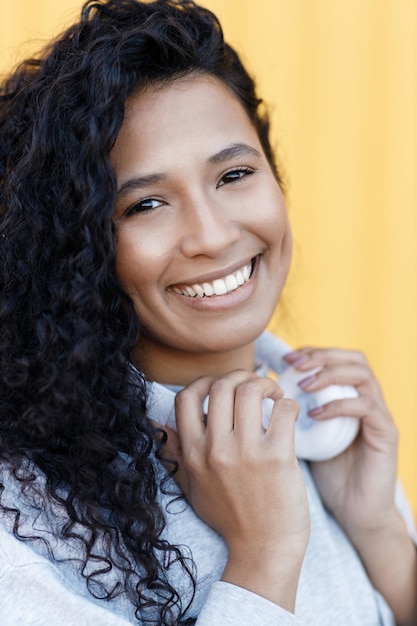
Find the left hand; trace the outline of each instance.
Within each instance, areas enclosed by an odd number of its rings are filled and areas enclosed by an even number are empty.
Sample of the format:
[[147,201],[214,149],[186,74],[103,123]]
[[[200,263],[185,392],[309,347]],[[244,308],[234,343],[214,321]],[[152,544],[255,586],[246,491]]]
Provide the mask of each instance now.
[[353,385],[360,397],[331,401],[316,413],[310,414],[314,419],[323,420],[338,416],[358,417],[361,421],[361,428],[356,441],[344,452],[331,460],[311,463],[312,472],[324,504],[336,518],[352,539],[397,523],[398,517],[394,501],[397,467],[397,453],[398,433],[384,400],[380,387],[364,355],[359,352],[337,349],[321,349],[307,347],[286,355],[285,360],[299,371],[306,371],[306,380],[309,376],[308,371],[319,366],[323,368],[303,387],[303,380],[299,383],[305,392],[315,392],[331,384]]

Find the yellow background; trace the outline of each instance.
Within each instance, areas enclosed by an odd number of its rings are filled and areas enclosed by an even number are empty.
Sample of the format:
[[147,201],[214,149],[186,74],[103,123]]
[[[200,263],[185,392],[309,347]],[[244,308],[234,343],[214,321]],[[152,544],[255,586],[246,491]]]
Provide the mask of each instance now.
[[[288,205],[294,232],[295,246],[293,266],[283,300],[272,323],[272,328],[294,345],[313,344],[358,348],[365,351],[383,386],[387,401],[401,430],[399,472],[417,513],[417,240],[416,153],[417,69],[416,64],[417,2],[413,0],[203,0],[220,17],[228,40],[235,45],[256,77],[261,93],[272,111],[274,139],[288,184]],[[71,21],[81,5],[80,0],[0,0],[0,73]]]

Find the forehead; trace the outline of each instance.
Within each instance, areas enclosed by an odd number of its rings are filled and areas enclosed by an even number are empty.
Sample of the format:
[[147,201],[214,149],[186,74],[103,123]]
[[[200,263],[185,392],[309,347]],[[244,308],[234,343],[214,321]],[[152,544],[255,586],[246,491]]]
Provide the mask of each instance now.
[[[187,102],[195,108],[201,105],[204,110],[219,104],[223,106],[239,109],[246,114],[242,105],[238,98],[224,82],[212,75],[193,73],[186,76],[177,78],[167,82],[159,82],[152,84],[146,88],[137,90],[133,95],[128,98],[125,109],[125,122],[129,123],[131,119],[139,114],[143,115],[147,114],[156,121],[155,106],[159,113],[168,112],[174,113],[173,104],[184,105],[174,110],[178,114],[184,113],[189,115],[191,106],[185,106]],[[151,112],[148,108],[153,107]]]
[[166,163],[179,158],[181,153],[191,158],[208,158],[226,145],[242,142],[248,143],[258,150],[262,150],[256,131],[241,103],[230,91],[224,83],[214,77],[205,75],[193,75],[162,85],[152,86],[137,92],[127,100],[125,118],[111,156],[117,168],[128,166],[128,162],[133,160],[138,164],[144,165],[154,159],[159,160],[161,167]]

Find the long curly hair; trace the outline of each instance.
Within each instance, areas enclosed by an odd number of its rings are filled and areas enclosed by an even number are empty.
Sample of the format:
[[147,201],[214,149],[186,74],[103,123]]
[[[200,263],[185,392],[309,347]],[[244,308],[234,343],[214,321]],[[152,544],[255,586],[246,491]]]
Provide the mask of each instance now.
[[[22,63],[0,89],[0,463],[21,487],[22,498],[35,491],[38,510],[52,502],[65,513],[55,532],[61,539],[75,538],[79,542],[80,572],[94,597],[110,599],[121,593],[127,594],[139,621],[149,614],[155,624],[180,624],[188,607],[166,578],[170,564],[179,562],[194,586],[193,566],[177,546],[169,545],[161,537],[165,519],[157,500],[159,480],[154,457],[154,432],[146,420],[146,392],[143,377],[130,368],[130,355],[140,335],[140,325],[129,298],[120,288],[115,275],[115,234],[112,220],[117,184],[109,156],[123,121],[126,100],[136,91],[152,84],[168,82],[191,73],[205,73],[218,77],[239,99],[257,131],[267,158],[276,173],[272,150],[268,139],[269,123],[257,97],[254,84],[234,50],[224,42],[221,27],[214,14],[187,0],[159,0],[150,3],[133,0],[87,1],[83,7],[80,19],[39,55]],[[19,505],[11,506],[2,498],[0,508],[12,521],[13,531],[18,539],[37,539],[21,532]],[[117,584],[101,582],[100,573],[115,571]],[[36,478],[40,471],[44,481],[41,491]]]

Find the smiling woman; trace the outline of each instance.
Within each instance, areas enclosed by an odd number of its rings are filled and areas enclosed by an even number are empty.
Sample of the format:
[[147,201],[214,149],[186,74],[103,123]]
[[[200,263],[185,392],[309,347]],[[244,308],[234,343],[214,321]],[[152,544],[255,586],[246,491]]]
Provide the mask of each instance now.
[[[264,332],[282,292],[290,264],[291,234],[279,176],[269,142],[269,125],[251,79],[234,50],[225,41],[216,16],[188,0],[106,0],[86,3],[79,21],[52,43],[41,58],[27,61],[4,83],[0,96],[0,511],[0,618],[4,624],[138,624],[218,626],[291,624],[409,626],[416,622],[417,562],[407,504],[396,481],[397,433],[378,384],[362,353],[307,347],[296,351]],[[354,427],[337,452],[325,443],[319,455],[311,444],[345,423]],[[300,428],[307,445],[299,452]],[[17,589],[26,602],[15,603]]]
[[[134,352],[136,365],[152,380],[185,385],[206,374],[207,354],[221,353],[217,376],[241,367],[251,370],[253,366],[253,342],[265,328],[273,313],[288,271],[291,251],[291,236],[283,197],[276,177],[253,124],[236,97],[216,78],[196,74],[176,81],[164,87],[150,88],[131,97],[127,104],[127,114],[111,154],[119,185],[115,211],[117,234],[116,274],[121,285],[133,301],[143,332]],[[185,359],[188,364],[185,375],[183,365]]]
[[[417,514],[417,457],[414,450],[417,439],[417,392],[414,384],[417,379],[417,245],[415,172],[417,168],[414,134],[417,91],[415,87],[415,55],[417,2],[403,0],[399,11],[397,0],[353,0],[349,2],[266,0],[205,0],[202,4],[219,15],[227,37],[241,51],[255,74],[260,94],[273,109],[272,144],[277,147],[285,172],[286,196],[295,242],[292,265],[284,293],[269,327],[292,344],[342,345],[364,349],[375,369],[400,432],[399,453],[399,472]],[[30,55],[78,15],[82,0],[16,0],[0,3],[0,74],[8,72],[14,63]]]

